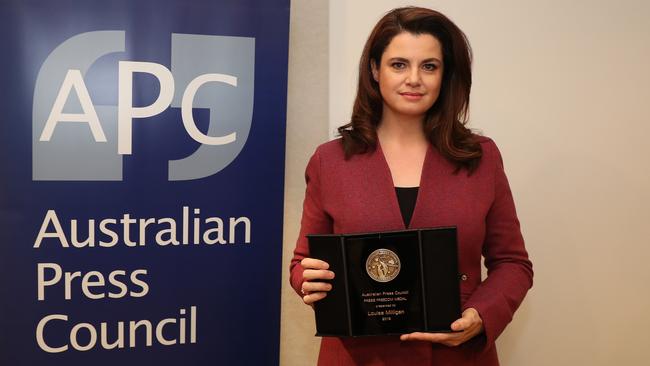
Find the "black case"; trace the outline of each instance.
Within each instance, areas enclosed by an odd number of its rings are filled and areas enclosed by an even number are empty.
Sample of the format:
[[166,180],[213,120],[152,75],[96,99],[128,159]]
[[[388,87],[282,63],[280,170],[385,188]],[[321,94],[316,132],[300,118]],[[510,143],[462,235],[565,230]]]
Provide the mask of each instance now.
[[[335,278],[330,281],[332,289],[325,298],[314,304],[317,330],[317,336],[362,336],[403,334],[417,331],[428,332],[451,332],[450,324],[460,317],[460,300],[456,227],[436,228],[354,234],[308,235],[310,256],[328,262],[331,270],[335,272]],[[371,253],[379,249],[387,249],[398,255],[401,266],[398,275],[390,282],[376,282],[366,271],[366,260]]]

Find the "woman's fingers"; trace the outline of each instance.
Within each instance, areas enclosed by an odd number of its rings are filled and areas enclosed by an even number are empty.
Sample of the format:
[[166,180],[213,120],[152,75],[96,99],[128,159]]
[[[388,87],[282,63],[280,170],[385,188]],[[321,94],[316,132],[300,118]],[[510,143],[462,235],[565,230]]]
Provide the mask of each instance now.
[[334,272],[329,270],[329,264],[324,261],[312,258],[305,258],[301,261],[301,265],[304,269],[303,276],[304,281],[323,280],[329,280],[334,278]]
[[478,326],[478,332],[482,331],[482,320],[477,310],[473,308],[468,308],[462,313],[462,317],[453,322],[451,326],[452,330],[457,331],[466,330],[470,330],[474,331]]
[[326,262],[318,259],[312,258],[303,258],[301,262],[301,266],[305,269],[322,269],[324,270],[329,268],[329,264]]
[[331,284],[321,281],[334,279],[335,273],[329,270],[329,264],[324,261],[312,258],[305,258],[301,261],[301,265],[304,269],[303,274],[303,281],[301,289],[303,295],[303,302],[306,304],[311,305],[315,302],[323,299],[332,288]]
[[313,292],[315,293],[310,293],[303,296],[303,302],[308,305],[312,305],[315,302],[321,300],[327,296],[327,292]]
[[466,342],[483,331],[483,321],[475,308],[469,308],[463,312],[462,318],[458,319],[451,324],[451,329],[456,331],[459,333],[430,333],[418,332],[407,334],[401,334],[400,339],[404,341],[424,341],[443,344],[450,347],[456,347]]
[[442,343],[449,340],[449,334],[445,333],[433,333],[416,332],[408,334],[404,334],[400,336],[400,339],[404,341],[406,340],[411,341],[427,341],[437,343]]
[[471,325],[470,321],[464,318],[462,318],[457,320],[452,323],[451,328],[454,331],[461,331],[465,330],[471,326]]
[[453,322],[451,326],[452,330],[457,331],[457,333],[431,333],[417,332],[403,335],[399,338],[404,341],[426,341],[443,344],[447,346],[455,347],[467,341],[483,331],[482,320],[478,312],[473,308],[468,308],[463,313],[461,318]]
[[302,292],[306,294],[308,293],[317,292],[326,292],[331,290],[332,289],[332,285],[328,283],[320,282],[304,282],[302,285]]
[[416,333],[405,334],[399,337],[403,341],[426,341],[434,343],[439,343],[450,347],[454,347],[459,345],[463,343],[469,339],[467,336],[461,333],[432,333],[414,332]]
[[327,270],[320,270],[306,269],[303,273],[303,277],[304,281],[323,280],[329,280],[334,278],[334,272]]

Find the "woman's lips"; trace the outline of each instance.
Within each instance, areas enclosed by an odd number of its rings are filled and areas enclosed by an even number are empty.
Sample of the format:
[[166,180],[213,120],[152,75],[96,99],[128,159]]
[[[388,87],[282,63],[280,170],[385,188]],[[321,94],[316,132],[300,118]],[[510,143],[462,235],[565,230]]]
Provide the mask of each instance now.
[[408,100],[418,100],[422,98],[423,94],[419,93],[411,92],[405,92],[399,94]]

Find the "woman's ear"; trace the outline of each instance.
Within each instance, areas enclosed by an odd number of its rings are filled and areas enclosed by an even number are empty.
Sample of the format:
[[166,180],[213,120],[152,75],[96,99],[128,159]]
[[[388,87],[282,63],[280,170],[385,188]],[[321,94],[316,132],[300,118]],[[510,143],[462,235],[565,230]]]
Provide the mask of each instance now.
[[374,80],[379,83],[379,74],[377,66],[377,64],[374,59],[370,61],[371,71]]

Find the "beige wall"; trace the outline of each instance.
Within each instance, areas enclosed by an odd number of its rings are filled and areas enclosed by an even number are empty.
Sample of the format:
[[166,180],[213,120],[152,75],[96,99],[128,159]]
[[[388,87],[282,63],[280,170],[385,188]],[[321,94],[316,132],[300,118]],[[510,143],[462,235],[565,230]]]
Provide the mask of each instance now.
[[320,340],[314,337],[315,328],[312,310],[304,304],[289,285],[288,268],[298,233],[305,187],[304,170],[310,156],[318,145],[327,140],[328,107],[328,1],[317,0],[293,0],[291,8],[289,63],[287,127],[285,185],[283,271],[283,278],[281,312],[281,344],[280,365],[315,365]]
[[[494,138],[502,152],[536,274],[534,287],[505,333],[498,340],[503,365],[650,365],[646,349],[650,341],[650,271],[644,270],[650,260],[650,157],[647,140],[650,135],[650,1],[478,1],[394,1],[294,0],[292,4],[285,228],[285,265],[297,234],[304,183],[301,173],[314,146],[327,138],[327,134],[347,119],[354,94],[358,59],[364,40],[380,15],[393,7],[409,4],[429,6],[447,14],[467,33],[475,53],[471,114],[471,126]],[[283,297],[281,365],[312,365],[317,351],[311,312],[285,287]]]

